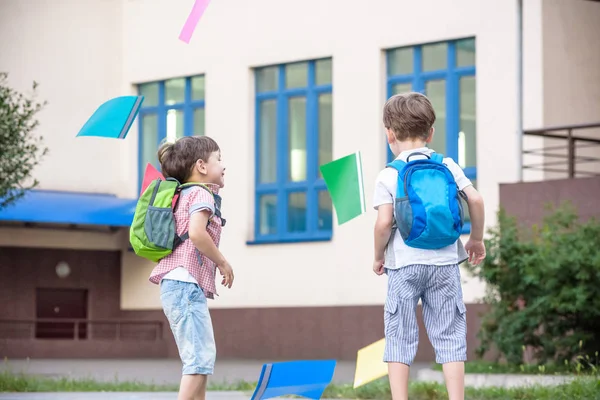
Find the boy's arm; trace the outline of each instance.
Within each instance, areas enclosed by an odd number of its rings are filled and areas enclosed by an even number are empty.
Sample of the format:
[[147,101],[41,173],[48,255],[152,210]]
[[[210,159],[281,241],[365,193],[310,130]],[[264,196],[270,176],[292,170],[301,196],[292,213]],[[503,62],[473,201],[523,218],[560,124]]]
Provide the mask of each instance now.
[[207,209],[204,209],[193,213],[190,217],[189,230],[188,229],[189,238],[198,250],[216,264],[219,265],[226,263],[228,263],[217,247],[206,229],[209,219],[211,215],[211,211]]
[[377,221],[376,219],[374,230],[374,249],[375,261],[384,261],[385,249],[390,238],[393,221],[393,204],[383,204],[378,207]]
[[451,159],[447,157],[444,162],[453,174],[458,188],[464,192],[467,197],[467,204],[471,220],[471,232],[469,240],[464,246],[469,256],[469,261],[475,265],[479,264],[486,257],[485,246],[483,242],[485,219],[483,198],[473,186],[471,181],[466,177],[462,168]]
[[469,261],[476,266],[486,258],[486,250],[483,240],[485,219],[483,198],[475,188],[471,185],[464,188],[463,190],[467,197],[467,203],[471,220],[471,232],[470,237],[465,247],[469,257]]
[[467,197],[467,201],[471,222],[471,230],[470,239],[476,241],[483,241],[485,219],[483,197],[479,193],[472,185],[471,185],[463,189],[463,190]]
[[394,171],[390,169],[382,170],[376,180],[374,193],[373,204],[378,213],[374,228],[374,258],[373,269],[376,274],[381,275],[384,271],[384,262],[386,245],[389,241],[391,235],[393,220],[393,209],[394,197],[391,193],[389,188],[383,182],[397,179]]
[[196,249],[216,264],[222,276],[223,276],[222,285],[231,288],[234,278],[234,276],[232,268],[217,247],[206,229],[212,211],[208,209],[203,209],[193,213],[190,217],[189,230],[188,228],[189,238],[196,248]]

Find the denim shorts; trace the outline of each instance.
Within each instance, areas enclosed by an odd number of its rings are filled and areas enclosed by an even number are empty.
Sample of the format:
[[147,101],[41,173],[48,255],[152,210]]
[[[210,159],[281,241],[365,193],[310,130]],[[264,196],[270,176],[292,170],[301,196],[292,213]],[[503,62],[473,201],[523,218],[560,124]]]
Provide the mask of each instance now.
[[191,375],[196,374],[209,375],[213,374],[216,355],[216,348],[211,318],[209,312],[206,298],[203,291],[197,284],[188,282],[167,279],[163,279],[160,284],[160,297],[164,312],[170,324],[183,366],[182,375]]
[[417,322],[416,309],[421,298],[424,324],[430,341],[435,351],[437,364],[466,361],[467,353],[466,333],[467,335],[466,309],[463,301],[459,265],[436,266],[432,265],[411,265],[398,269],[386,270],[388,277],[388,292],[384,309],[385,348],[383,361],[402,363],[410,366],[416,355],[419,339],[419,328]]

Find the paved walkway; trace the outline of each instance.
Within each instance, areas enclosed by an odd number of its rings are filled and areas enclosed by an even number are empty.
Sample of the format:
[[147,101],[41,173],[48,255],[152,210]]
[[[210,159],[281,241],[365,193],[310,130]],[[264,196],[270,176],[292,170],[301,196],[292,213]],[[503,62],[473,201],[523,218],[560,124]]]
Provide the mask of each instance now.
[[[0,393],[0,399],[5,400],[106,400],[107,396],[112,400],[172,400],[177,398],[177,393],[29,393],[7,394]],[[207,395],[207,400],[248,400],[251,395],[246,395],[242,393],[234,392],[209,392]]]
[[[177,359],[151,359],[97,360],[87,359],[83,360],[75,359],[44,359],[42,360],[9,360],[8,363],[0,362],[0,371],[9,369],[14,372],[54,378],[58,377],[83,378],[91,378],[98,381],[110,382],[118,381],[134,381],[150,384],[178,384],[181,377],[181,362]],[[263,364],[270,361],[260,360],[217,360],[214,375],[209,378],[209,383],[232,383],[238,381],[257,382]],[[353,383],[356,362],[351,361],[338,361],[332,383]],[[414,364],[411,370],[411,378],[416,380],[419,370],[429,367],[430,364]]]
[[[8,394],[0,393],[0,399],[5,400],[106,400],[107,396],[112,400],[172,400],[177,398],[177,393],[28,393]],[[207,395],[207,400],[248,400],[252,394],[246,395],[242,393],[234,392],[209,392]]]

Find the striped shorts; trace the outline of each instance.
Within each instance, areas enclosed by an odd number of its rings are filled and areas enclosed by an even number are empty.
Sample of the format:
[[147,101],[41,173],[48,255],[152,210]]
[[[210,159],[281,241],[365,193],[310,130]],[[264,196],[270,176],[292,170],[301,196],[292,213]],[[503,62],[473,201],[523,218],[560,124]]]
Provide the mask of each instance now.
[[435,351],[437,363],[442,364],[452,362],[466,361],[466,309],[463,301],[459,268],[457,264],[448,266],[414,265],[392,270],[387,269],[388,281],[388,292],[384,308],[385,347],[384,362],[395,362],[411,365],[416,355],[419,341],[419,330],[417,322],[416,309],[420,298],[422,302],[424,324],[430,341]]

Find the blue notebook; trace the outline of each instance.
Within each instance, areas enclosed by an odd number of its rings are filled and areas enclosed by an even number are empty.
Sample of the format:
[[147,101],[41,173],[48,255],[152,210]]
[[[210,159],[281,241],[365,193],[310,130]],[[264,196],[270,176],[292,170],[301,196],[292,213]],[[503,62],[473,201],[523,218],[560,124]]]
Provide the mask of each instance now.
[[324,391],[331,381],[333,377],[336,365],[336,360],[302,360],[300,361],[293,361],[264,364],[254,393],[251,400],[260,400],[289,395],[295,395],[313,399],[320,399]]
[[92,136],[121,139],[125,138],[130,128],[138,113],[144,98],[143,96],[120,96],[107,101],[100,106],[88,120],[76,136]]

